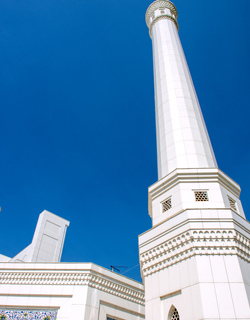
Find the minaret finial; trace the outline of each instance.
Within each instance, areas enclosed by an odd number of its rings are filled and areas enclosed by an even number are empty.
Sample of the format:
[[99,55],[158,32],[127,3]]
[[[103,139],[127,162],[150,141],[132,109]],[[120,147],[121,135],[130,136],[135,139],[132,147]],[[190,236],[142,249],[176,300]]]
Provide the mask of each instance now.
[[156,0],[149,6],[146,12],[146,16],[145,17],[147,25],[149,28],[149,32],[151,37],[151,31],[154,24],[161,19],[167,19],[173,21],[177,28],[178,30],[178,25],[177,20],[178,14],[177,10],[175,6],[172,2],[165,0]]

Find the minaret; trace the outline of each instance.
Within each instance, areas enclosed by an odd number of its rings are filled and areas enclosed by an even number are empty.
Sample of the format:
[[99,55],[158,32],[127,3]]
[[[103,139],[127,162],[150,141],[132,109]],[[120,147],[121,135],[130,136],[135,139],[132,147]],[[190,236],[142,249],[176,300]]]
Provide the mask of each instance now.
[[178,34],[177,11],[173,3],[166,0],[158,0],[151,4],[146,13],[146,20],[153,45],[153,53],[157,139],[158,181],[149,188],[149,213],[152,219],[153,228],[139,236],[141,272],[145,287],[146,320],[171,319],[191,320],[214,319],[250,319],[250,248],[250,224],[246,219],[239,197],[241,192],[239,185],[218,169],[214,154],[191,77]]
[[155,94],[156,122],[157,134],[158,179],[161,179],[177,168],[216,168],[217,164],[200,108],[196,93],[178,34],[177,11],[174,5],[168,1],[156,1],[151,4],[146,13],[146,20],[153,43]]

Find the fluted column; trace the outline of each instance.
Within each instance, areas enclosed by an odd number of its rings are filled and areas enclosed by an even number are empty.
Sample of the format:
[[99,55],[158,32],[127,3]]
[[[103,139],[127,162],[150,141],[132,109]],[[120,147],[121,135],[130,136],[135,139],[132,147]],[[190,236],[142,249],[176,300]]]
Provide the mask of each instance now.
[[161,1],[154,1],[149,7],[146,13],[146,19],[153,45],[155,97],[157,140],[158,178],[159,180],[177,168],[212,168],[217,167],[216,161],[199,103],[189,70],[178,34],[177,11],[174,5],[169,1]]

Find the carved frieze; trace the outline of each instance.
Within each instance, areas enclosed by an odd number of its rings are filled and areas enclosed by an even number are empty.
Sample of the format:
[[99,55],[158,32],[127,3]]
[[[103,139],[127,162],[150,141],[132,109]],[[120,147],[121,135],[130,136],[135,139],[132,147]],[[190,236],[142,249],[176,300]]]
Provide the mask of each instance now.
[[0,284],[27,285],[86,285],[93,288],[104,291],[111,294],[128,300],[139,304],[144,305],[144,292],[142,291],[136,290],[129,287],[113,281],[107,278],[97,275],[85,272],[61,272],[36,271],[38,272],[30,271],[6,271],[2,270],[0,273]]
[[190,230],[179,235],[145,252],[140,255],[140,261],[142,273],[144,277],[165,268],[196,255],[237,255],[250,263],[250,239],[241,234],[233,229],[222,230]]

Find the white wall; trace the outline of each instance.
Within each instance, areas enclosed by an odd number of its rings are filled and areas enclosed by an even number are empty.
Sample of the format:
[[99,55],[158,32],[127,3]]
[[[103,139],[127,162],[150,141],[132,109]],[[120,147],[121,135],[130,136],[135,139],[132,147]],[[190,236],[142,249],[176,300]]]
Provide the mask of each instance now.
[[143,285],[135,281],[93,264],[87,263],[81,263],[77,264],[69,263],[59,263],[55,264],[47,263],[0,263],[0,308],[45,309],[57,309],[58,313],[57,320],[106,320],[106,316],[108,315],[114,318],[130,320],[137,320],[144,319],[144,289]]

